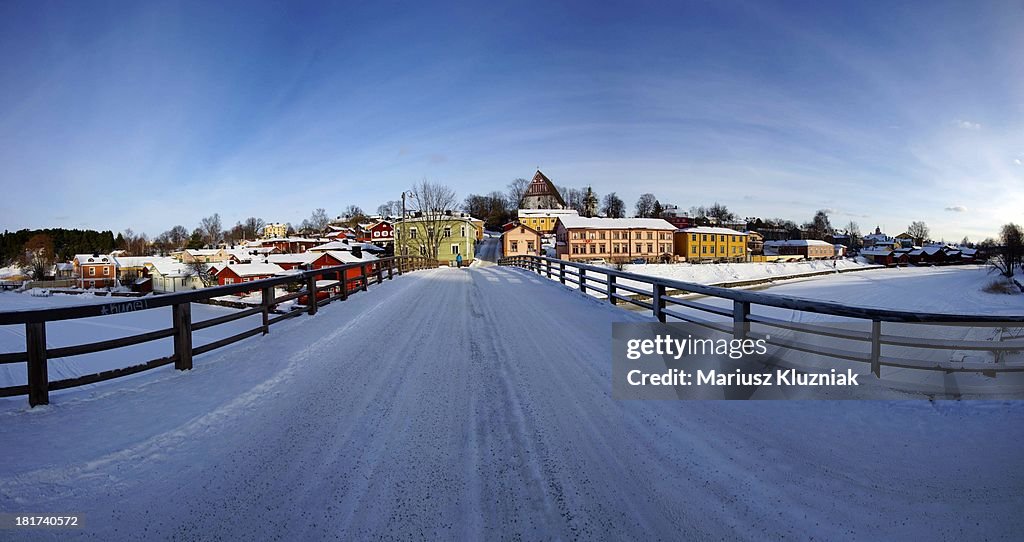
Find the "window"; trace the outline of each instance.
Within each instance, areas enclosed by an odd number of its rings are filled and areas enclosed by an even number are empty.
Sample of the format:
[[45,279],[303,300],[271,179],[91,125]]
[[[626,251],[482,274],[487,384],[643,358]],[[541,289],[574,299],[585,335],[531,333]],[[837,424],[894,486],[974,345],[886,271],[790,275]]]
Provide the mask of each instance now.
[[589,253],[591,254],[595,254],[596,252],[596,246],[593,244],[589,244]]
[[726,236],[724,235],[720,235],[719,238],[720,242],[725,242],[726,238]]
[[418,237],[418,232],[417,228],[413,227],[414,228],[411,228],[409,233],[410,235],[410,239],[417,239]]
[[432,226],[428,226],[427,229],[427,238],[429,239],[433,238],[434,234],[434,230]]
[[605,240],[606,236],[606,232],[604,231],[600,231],[599,234],[599,239],[601,240]]
[[647,252],[650,253],[654,252],[654,248],[653,250],[654,244],[652,243],[647,243]]
[[606,245],[604,243],[600,243],[598,252],[603,254],[604,252],[605,254],[605,249]]
[[466,237],[466,230],[465,226],[462,226],[461,229],[461,237]]
[[652,240],[653,238],[653,232],[648,231],[646,234],[646,238],[649,240]]
[[715,253],[715,247],[713,244],[710,248],[710,253],[713,254]]
[[575,254],[579,254],[579,245],[575,244],[573,244],[572,247],[572,253]]
[[232,278],[225,278],[224,283],[225,281],[225,285],[232,284],[234,283],[234,279]]
[[451,253],[453,256],[459,254],[459,245],[457,244],[452,244],[451,247]]
[[701,240],[703,241],[707,241],[708,239],[708,238],[707,234],[703,234]]
[[105,276],[109,276],[110,272],[110,268],[105,266],[103,268],[103,275]]
[[420,252],[420,256],[425,256],[427,255],[425,246],[420,246],[419,248]]
[[697,247],[695,246],[691,246],[691,253],[696,254],[697,252]]
[[535,251],[535,247],[533,241],[528,240],[526,243],[527,243],[527,252],[531,252]]
[[642,245],[640,244],[636,244],[636,252],[639,253],[642,251]]
[[[446,226],[443,231],[443,237],[446,238],[450,238],[451,236],[451,228],[450,226]],[[463,235],[464,237],[464,232]]]
[[514,253],[519,251],[518,250],[518,241],[513,239],[510,243],[510,251]]
[[703,247],[702,245],[702,253],[706,253],[705,254],[708,252],[708,248],[705,244]]
[[94,276],[96,275],[95,268],[96,267],[90,267],[89,270],[89,276]]

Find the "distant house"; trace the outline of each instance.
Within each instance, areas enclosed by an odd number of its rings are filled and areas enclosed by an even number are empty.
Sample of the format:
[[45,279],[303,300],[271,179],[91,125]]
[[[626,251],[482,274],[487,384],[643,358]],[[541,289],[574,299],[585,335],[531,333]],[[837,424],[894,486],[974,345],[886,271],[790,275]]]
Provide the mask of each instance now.
[[743,262],[748,261],[748,234],[734,229],[704,226],[676,230],[674,235],[675,255],[691,262]]
[[915,239],[909,233],[905,232],[896,236],[895,240],[900,247],[904,248],[908,248],[914,246]]
[[195,262],[206,263],[219,262],[224,261],[226,256],[222,249],[187,249],[180,253],[180,261],[183,263],[191,263]]
[[381,220],[368,227],[369,238],[369,242],[382,247],[387,251],[389,248],[393,249],[394,241],[394,226],[389,220]]
[[535,229],[523,224],[514,222],[504,225],[501,239],[502,243],[503,253],[504,257],[528,255],[540,255],[541,233]]
[[898,248],[899,242],[893,238],[882,233],[879,227],[876,226],[875,232],[864,236],[862,241],[864,248],[881,247],[892,249]]
[[52,274],[55,280],[61,280],[73,278],[75,275],[75,267],[73,263],[67,262],[58,262],[53,266]]
[[800,240],[790,240],[766,241],[764,245],[766,252],[769,250],[781,256],[797,256],[808,259],[830,259],[836,257],[836,247],[834,244],[819,240],[805,239]]
[[150,279],[152,291],[167,293],[200,289],[206,287],[201,278],[195,274],[190,265],[167,258],[156,260],[145,264],[147,275]]
[[751,255],[762,255],[765,241],[763,235],[755,231],[746,231],[747,241],[747,246],[748,250]]
[[239,264],[227,265],[221,268],[216,274],[217,281],[220,286],[255,281],[286,273],[284,269],[276,264],[266,263],[258,263],[256,264]]
[[288,236],[288,229],[287,224],[281,223],[273,223],[264,225],[263,234],[263,238],[282,238]]
[[74,268],[74,276],[79,282],[80,288],[100,288],[113,287],[117,285],[117,264],[115,258],[109,255],[93,254],[80,254],[75,256],[72,261]]
[[343,240],[338,240],[316,245],[309,248],[309,252],[351,251],[358,249],[360,251],[376,255],[383,254],[386,250],[382,247],[374,244],[345,239]]
[[860,251],[860,255],[870,263],[889,266],[902,265],[910,263],[908,252],[899,252],[886,246],[872,246],[874,247],[865,248]]

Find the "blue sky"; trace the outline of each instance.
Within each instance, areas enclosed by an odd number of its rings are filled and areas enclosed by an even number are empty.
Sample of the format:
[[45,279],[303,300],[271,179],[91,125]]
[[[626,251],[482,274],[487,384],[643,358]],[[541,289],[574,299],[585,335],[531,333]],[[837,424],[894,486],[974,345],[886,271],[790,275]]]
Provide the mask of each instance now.
[[643,191],[684,208],[720,201],[742,216],[782,217],[805,222],[820,208],[830,209],[836,226],[855,219],[865,232],[877,224],[896,235],[912,220],[926,220],[936,238],[991,237],[1004,221],[1024,222],[1024,8],[1020,1],[943,3],[805,2],[547,2],[532,3],[312,3],[4,2],[0,13],[0,228],[63,226],[159,233],[178,223],[193,229],[202,217],[219,211],[226,226],[253,214],[269,221],[299,222],[319,206],[335,216],[349,203],[371,210],[423,178],[452,185],[460,196],[504,188],[515,177],[530,177],[538,164],[558,185],[591,186],[601,195],[615,190],[630,206]]

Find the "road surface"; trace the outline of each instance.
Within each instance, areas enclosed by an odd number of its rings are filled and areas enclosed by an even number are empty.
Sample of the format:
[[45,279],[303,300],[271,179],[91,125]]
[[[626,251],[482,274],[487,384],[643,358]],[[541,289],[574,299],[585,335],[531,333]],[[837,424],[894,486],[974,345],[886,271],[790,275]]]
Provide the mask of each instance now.
[[[193,372],[159,370],[85,390],[54,393],[52,405],[31,410],[5,402],[0,415],[0,511],[85,514],[85,528],[73,533],[96,540],[131,539],[533,539],[809,538],[1001,538],[1024,532],[1020,443],[1024,441],[1023,408],[1006,403],[748,402],[617,401],[610,397],[610,328],[612,321],[641,321],[648,317],[616,309],[520,270],[491,267],[416,272],[273,328],[272,333],[197,359]],[[40,531],[29,534],[6,531],[4,539],[64,539],[69,532]]]
[[495,233],[493,237],[491,232],[486,232],[483,240],[478,244],[477,255],[477,261],[479,266],[488,266],[496,264],[498,260],[502,257],[501,236]]

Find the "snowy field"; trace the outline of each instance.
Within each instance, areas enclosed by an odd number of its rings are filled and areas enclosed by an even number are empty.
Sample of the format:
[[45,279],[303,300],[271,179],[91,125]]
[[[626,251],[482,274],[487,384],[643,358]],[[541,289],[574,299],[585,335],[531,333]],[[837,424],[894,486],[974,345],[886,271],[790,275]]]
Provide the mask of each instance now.
[[838,260],[820,260],[801,262],[761,262],[698,264],[681,263],[673,264],[663,264],[625,265],[623,271],[638,274],[709,285],[742,281],[778,278],[827,271],[865,269],[877,267],[866,263],[847,259]]
[[[136,312],[47,323],[46,334],[48,348],[55,348],[118,338],[171,327],[172,323],[171,307]],[[166,338],[138,345],[102,352],[48,360],[48,380],[54,381],[138,364],[173,354],[172,338]],[[90,293],[76,294],[54,294],[48,297],[37,297],[32,294],[0,291],[0,311],[23,310],[102,303],[123,302],[134,298],[99,296]],[[193,332],[193,345],[199,346],[243,331],[262,324],[261,316],[257,315]],[[26,350],[24,325],[0,325],[0,352],[22,352]],[[26,363],[0,365],[0,387],[26,384],[27,380]],[[192,320],[196,322],[234,312],[236,309],[192,303]],[[26,402],[25,397],[1,398],[0,402]],[[67,393],[60,390],[51,394]]]
[[[1018,539],[1024,528],[1024,462],[1020,460],[1024,407],[1021,402],[739,402],[617,401],[610,396],[610,325],[616,321],[649,321],[646,315],[621,310],[520,270],[490,267],[420,271],[275,327],[269,337],[257,337],[197,358],[194,371],[182,373],[166,368],[58,396],[51,405],[29,410],[23,401],[0,406],[0,511],[77,512],[86,516],[85,538],[99,540],[206,539],[748,539]],[[16,540],[65,539],[70,532],[38,531],[30,535],[9,531],[3,538]]]

